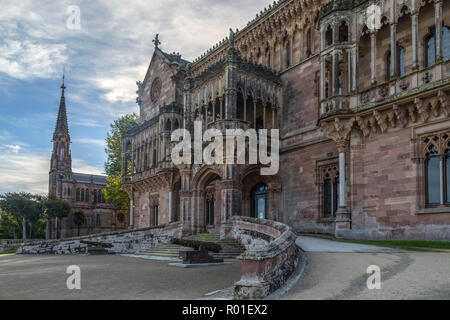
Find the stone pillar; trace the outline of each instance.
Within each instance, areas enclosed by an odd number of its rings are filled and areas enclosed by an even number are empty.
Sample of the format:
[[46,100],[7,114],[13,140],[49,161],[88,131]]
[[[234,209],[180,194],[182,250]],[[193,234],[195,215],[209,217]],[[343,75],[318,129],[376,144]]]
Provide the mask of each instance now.
[[320,100],[325,99],[325,73],[326,61],[325,56],[322,56],[320,60]]
[[374,84],[377,82],[376,75],[376,32],[371,32],[370,36],[371,42],[371,83]]
[[237,90],[236,86],[237,82],[236,68],[234,64],[231,64],[226,67],[225,71],[226,77],[225,100],[225,119],[228,120],[236,119],[237,115]]
[[[221,219],[220,238],[222,239],[231,237],[232,219],[233,216],[240,216],[242,212],[242,193],[239,180],[238,167],[235,163],[237,159],[226,158],[225,159],[223,179],[221,183],[221,197],[222,201],[221,214]],[[226,164],[231,162],[234,164]]]
[[339,94],[339,55],[337,51],[335,50],[333,54],[333,90],[332,88],[333,95],[335,95]]
[[394,22],[390,24],[390,44],[391,56],[390,69],[391,77],[396,77],[398,68],[397,63],[398,59],[397,58],[397,24],[398,23]]
[[220,119],[224,119],[223,108],[223,97],[221,97],[219,98],[220,106]]
[[440,160],[440,167],[439,165],[440,171],[440,204],[443,205],[444,203],[444,172],[445,158],[442,154],[439,158]]
[[168,207],[169,213],[168,211],[169,215],[169,222],[170,224],[173,220],[173,213],[172,198],[173,192],[171,191],[169,191]]
[[346,202],[346,152],[348,141],[346,140],[337,141],[337,145],[339,153],[339,207],[336,213],[335,228],[335,235],[337,238],[341,237],[345,237],[348,232],[351,228],[351,219],[350,212],[347,207]]
[[244,119],[242,120],[246,121],[247,119],[247,95],[245,94],[243,94],[244,108]]
[[182,225],[182,230],[183,235],[188,235],[192,233],[192,219],[193,221],[192,199],[193,199],[191,190],[191,176],[192,172],[189,166],[185,165],[181,165],[178,169],[179,169],[181,178],[180,203],[180,221]]
[[275,106],[273,106],[271,107],[272,111],[272,129],[275,129]]
[[256,105],[257,103],[255,98],[253,98],[254,115],[253,119],[254,121],[254,129],[256,129]]
[[[414,10],[411,15],[412,39],[412,69],[416,71],[419,67],[419,55],[418,51],[419,47],[418,36],[418,20],[419,12],[415,9]],[[413,8],[415,8],[414,5],[413,4]]]
[[266,104],[267,103],[263,102],[263,128],[266,129]]
[[134,193],[132,190],[130,198],[130,229],[134,229]]
[[436,40],[436,61],[438,62],[442,61],[443,57],[442,48],[442,0],[436,0],[434,1],[435,5],[435,20]]

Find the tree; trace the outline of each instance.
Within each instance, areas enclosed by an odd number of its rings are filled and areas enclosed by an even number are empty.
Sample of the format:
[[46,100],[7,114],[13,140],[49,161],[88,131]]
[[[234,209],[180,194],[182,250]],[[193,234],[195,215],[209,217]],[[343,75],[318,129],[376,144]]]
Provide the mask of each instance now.
[[19,232],[19,224],[12,214],[8,213],[7,212],[0,209],[0,238],[4,238],[8,239],[10,238],[17,239],[17,235]]
[[111,129],[107,134],[105,151],[107,155],[107,159],[105,163],[105,171],[107,175],[107,182],[104,191],[105,200],[119,210],[128,210],[130,200],[128,195],[121,187],[121,177],[122,155],[122,135],[127,131],[138,124],[138,115],[134,113],[123,116],[116,120],[110,125]]
[[57,238],[59,238],[60,234],[60,223],[58,223],[58,219],[62,219],[66,217],[67,217],[70,212],[71,208],[69,203],[67,201],[58,199],[53,195],[52,195],[43,203],[45,210],[45,215],[47,220],[48,220],[52,218],[56,218],[57,230]]
[[135,112],[121,117],[117,119],[112,123],[110,124],[111,130],[107,133],[106,142],[106,146],[105,151],[107,155],[107,159],[105,163],[105,171],[108,177],[121,177],[122,143],[122,135],[133,127],[138,124],[138,116]]
[[121,187],[121,177],[107,177],[107,183],[105,187],[103,192],[106,200],[111,204],[118,210],[126,211],[129,209],[130,199],[128,195]]
[[22,236],[23,240],[27,240],[27,220],[34,221],[35,217],[40,215],[42,212],[42,208],[37,200],[40,196],[35,196],[24,192],[19,193],[6,193],[0,196],[0,208],[4,211],[12,215],[16,220],[21,222],[22,226]]
[[72,219],[75,225],[77,225],[78,232],[78,236],[80,236],[80,226],[85,223],[85,216],[83,211],[79,210],[78,210],[72,213]]

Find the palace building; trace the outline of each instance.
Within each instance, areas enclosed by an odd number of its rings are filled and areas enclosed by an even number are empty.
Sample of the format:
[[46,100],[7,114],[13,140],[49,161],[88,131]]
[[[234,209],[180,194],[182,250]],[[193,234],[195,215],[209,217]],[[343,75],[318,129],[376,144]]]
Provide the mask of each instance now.
[[[66,200],[71,206],[71,212],[68,217],[61,219],[52,218],[49,222],[46,234],[47,239],[55,239],[73,237],[97,233],[102,233],[111,231],[128,229],[128,219],[127,215],[114,209],[114,207],[106,202],[104,197],[103,190],[106,184],[106,176],[93,175],[81,173],[74,173],[72,170],[72,162],[70,145],[71,143],[68,126],[66,106],[64,93],[66,88],[63,77],[62,91],[56,125],[53,137],[53,150],[51,158],[49,177],[49,195],[52,195],[59,199]],[[74,223],[72,215],[76,211],[82,211],[85,216],[85,222],[79,226]]]
[[[183,60],[178,53],[165,53],[157,36],[154,41],[155,50],[144,81],[138,83],[137,99],[140,109],[140,123],[123,136],[122,182],[131,198],[130,223],[135,228],[181,222],[185,235],[212,231],[227,237],[232,216],[241,215],[284,222],[300,232],[329,234],[349,238],[450,240],[450,234],[450,83],[450,0],[279,0],[262,11],[241,30],[230,30],[230,35],[192,62]],[[277,175],[262,176],[258,165],[174,165],[171,159],[171,133],[180,127],[193,131],[194,120],[202,120],[205,129],[215,128],[225,133],[226,129],[280,129],[280,169]]]

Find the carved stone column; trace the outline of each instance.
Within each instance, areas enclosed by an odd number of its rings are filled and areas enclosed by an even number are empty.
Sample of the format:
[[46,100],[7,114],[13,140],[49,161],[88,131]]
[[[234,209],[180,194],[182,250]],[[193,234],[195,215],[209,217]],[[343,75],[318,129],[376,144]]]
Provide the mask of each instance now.
[[236,164],[224,164],[224,172],[223,179],[221,183],[221,197],[222,201],[221,212],[221,219],[220,238],[222,239],[231,237],[230,233],[232,226],[232,216],[240,216],[242,213],[242,192],[238,174],[238,168]]
[[435,14],[436,46],[436,60],[437,62],[442,61],[443,56],[442,51],[442,0],[434,0],[435,6]]
[[398,23],[394,22],[390,24],[390,46],[391,54],[390,69],[391,77],[396,77],[397,75],[397,69],[398,71],[397,63],[398,59],[397,58],[397,24]]
[[412,41],[412,70],[417,70],[419,67],[419,56],[418,51],[419,47],[418,36],[418,19],[419,13],[414,4],[413,6],[414,10],[411,15]]
[[324,128],[327,135],[330,138],[336,143],[339,153],[339,207],[336,213],[335,228],[335,237],[344,237],[351,229],[351,212],[347,206],[346,199],[347,186],[346,181],[346,152],[352,127],[354,122],[354,118],[345,119],[335,118],[334,121],[330,121],[326,123],[321,124],[322,128]]
[[377,82],[376,75],[376,32],[372,32],[370,33],[371,45],[371,83],[374,84]]
[[129,211],[130,215],[130,224],[129,228],[132,229],[134,229],[134,190],[132,189],[130,196],[130,207]]

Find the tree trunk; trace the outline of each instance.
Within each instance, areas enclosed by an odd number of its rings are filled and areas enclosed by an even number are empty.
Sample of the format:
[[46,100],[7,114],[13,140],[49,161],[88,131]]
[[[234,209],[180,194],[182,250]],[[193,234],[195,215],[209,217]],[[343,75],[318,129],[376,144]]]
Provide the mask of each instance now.
[[32,239],[32,225],[33,224],[29,223],[29,228],[30,226],[29,233],[28,239]]
[[26,221],[25,217],[22,217],[22,226],[23,240],[25,241],[27,239],[26,230]]
[[46,240],[50,239],[49,238],[49,221],[47,218],[46,223]]
[[55,239],[59,239],[58,232],[59,231],[58,228],[59,228],[58,223],[58,219],[56,216],[55,221],[55,227],[56,227],[55,229],[56,235]]

